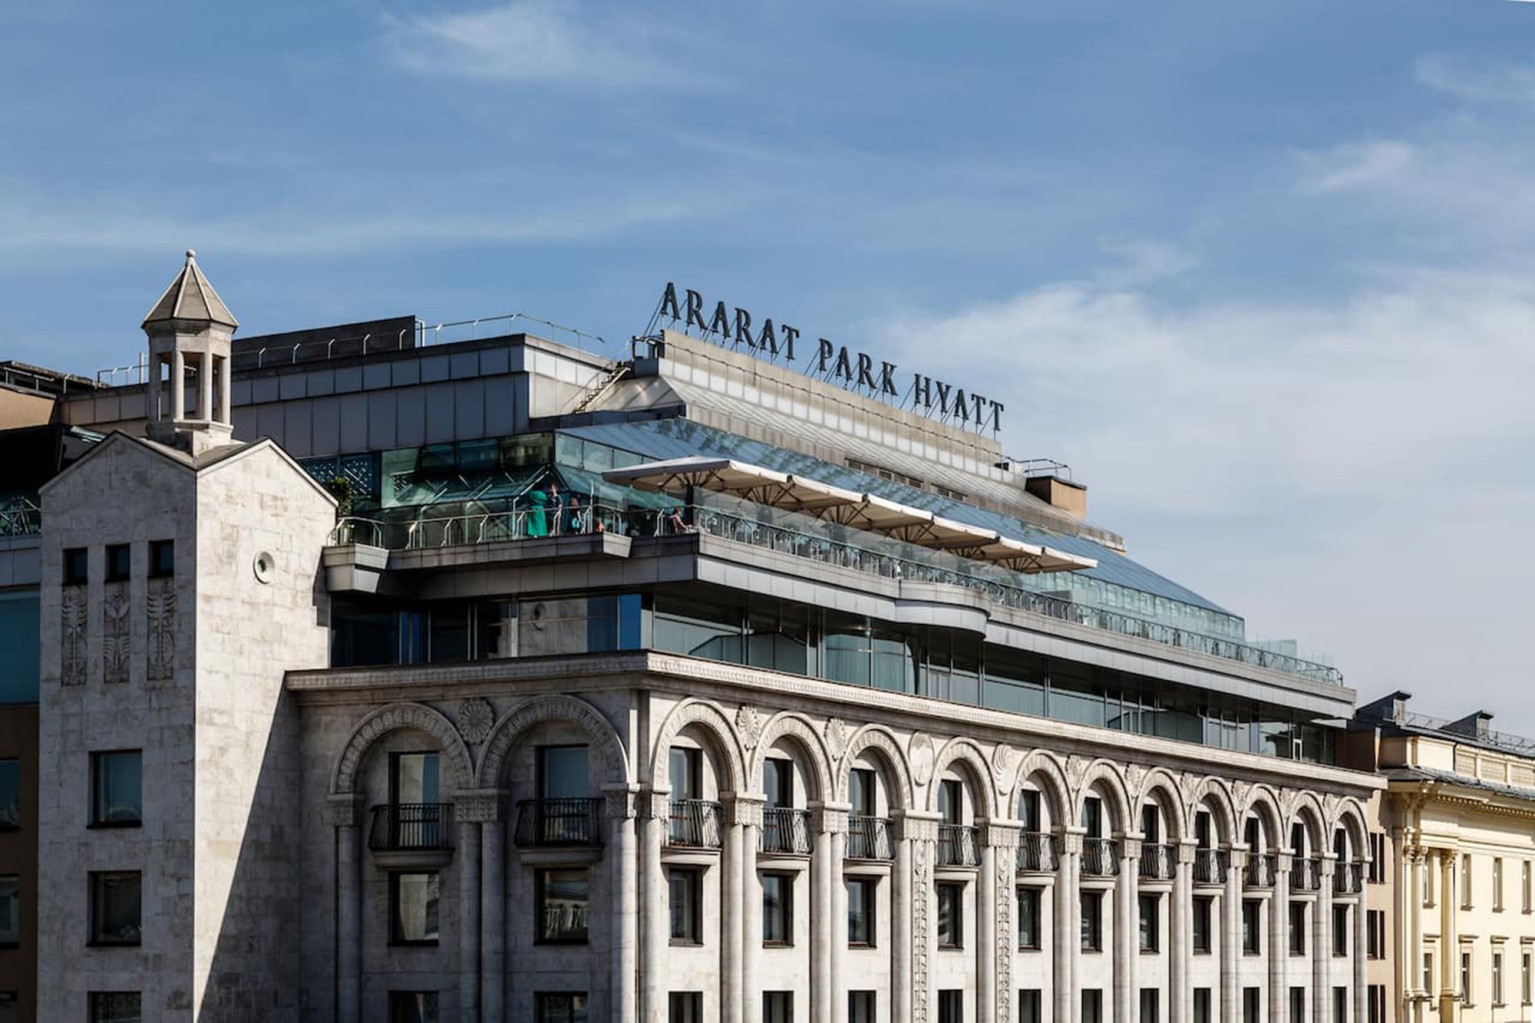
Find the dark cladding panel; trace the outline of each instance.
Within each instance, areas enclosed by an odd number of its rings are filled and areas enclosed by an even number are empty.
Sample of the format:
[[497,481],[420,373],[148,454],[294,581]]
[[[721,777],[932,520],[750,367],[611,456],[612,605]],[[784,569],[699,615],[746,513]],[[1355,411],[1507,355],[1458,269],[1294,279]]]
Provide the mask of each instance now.
[[259,438],[258,425],[258,405],[234,405],[231,417],[234,437],[239,440],[253,440]]
[[486,381],[479,379],[469,379],[457,383],[454,387],[455,421],[455,439],[473,439],[485,436],[485,401]]
[[367,398],[359,393],[340,397],[340,452],[357,452],[367,450]]
[[426,395],[426,432],[425,443],[432,444],[454,441],[454,386],[450,384],[434,384],[424,388]]
[[315,370],[308,375],[307,392],[310,397],[335,394],[335,377],[334,370],[328,367]]
[[279,377],[280,383],[280,400],[287,401],[301,399],[308,396],[307,384],[309,373],[288,373]]
[[285,406],[281,404],[256,405],[257,418],[256,423],[256,437],[270,437],[286,448],[287,442],[283,432],[285,424]]
[[483,350],[479,353],[480,365],[480,374],[487,376],[508,373],[510,369],[509,349],[505,347],[499,347]]
[[337,367],[335,374],[335,393],[347,393],[359,391],[362,386],[362,372],[360,366],[350,366],[346,367]]
[[272,376],[258,377],[252,381],[251,403],[258,404],[277,401],[280,396],[279,378]]
[[401,446],[397,438],[397,411],[398,393],[389,391],[370,392],[366,395],[368,423],[368,449],[376,451]]
[[312,456],[331,455],[340,452],[340,417],[341,399],[330,397],[316,400],[312,405],[313,412],[312,431]]
[[397,391],[396,404],[396,441],[398,447],[416,447],[425,443],[425,393],[419,388],[410,388]]
[[434,382],[446,380],[449,376],[450,366],[449,357],[444,353],[421,359],[420,366],[422,382]]
[[282,406],[285,420],[280,442],[287,453],[296,458],[307,458],[313,453],[312,434],[313,402],[301,401]]
[[485,398],[485,432],[487,436],[506,436],[526,430],[526,423],[518,413],[513,383],[510,378],[487,380]]
[[398,360],[392,363],[392,381],[394,386],[399,387],[419,384],[421,380],[419,363],[414,360]]

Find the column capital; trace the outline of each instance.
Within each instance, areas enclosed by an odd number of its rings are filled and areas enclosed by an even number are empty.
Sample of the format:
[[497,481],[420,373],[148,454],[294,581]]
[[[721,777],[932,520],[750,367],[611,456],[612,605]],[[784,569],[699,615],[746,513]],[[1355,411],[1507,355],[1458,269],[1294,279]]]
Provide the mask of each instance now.
[[1192,865],[1195,861],[1198,848],[1196,840],[1192,839],[1181,839],[1176,846],[1176,853],[1177,863],[1181,865]]
[[900,839],[915,841],[937,842],[938,828],[942,818],[937,812],[906,810],[896,812],[893,817]]
[[763,812],[765,804],[765,797],[759,794],[726,792],[722,792],[719,797],[726,811],[726,823],[733,826],[737,825],[761,828],[763,824]]
[[848,819],[851,808],[850,804],[832,803],[812,803],[808,805],[811,812],[813,828],[820,834],[835,834],[846,833],[848,829]]
[[611,820],[626,820],[635,817],[637,798],[641,788],[638,784],[624,783],[615,783],[602,786],[606,807],[606,814]]
[[1085,836],[1085,829],[1075,828],[1066,828],[1062,830],[1061,839],[1062,853],[1079,855],[1082,853]]
[[454,811],[458,823],[492,823],[500,820],[505,793],[502,789],[465,789],[454,793]]
[[1142,850],[1143,840],[1139,837],[1131,837],[1127,835],[1120,838],[1121,856],[1122,860],[1131,864],[1138,864]]
[[1022,824],[1018,821],[993,819],[982,822],[978,821],[978,831],[983,845],[1001,848],[1017,848]]
[[359,793],[328,794],[325,809],[326,823],[334,827],[358,827],[360,813],[363,803],[363,796]]
[[649,820],[669,820],[671,815],[670,789],[647,787],[641,791],[636,800],[637,817]]

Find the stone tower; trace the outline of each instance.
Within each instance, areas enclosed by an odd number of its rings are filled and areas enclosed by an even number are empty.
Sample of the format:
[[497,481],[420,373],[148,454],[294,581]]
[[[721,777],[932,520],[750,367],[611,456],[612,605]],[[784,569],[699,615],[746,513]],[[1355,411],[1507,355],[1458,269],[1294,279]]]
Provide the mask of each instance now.
[[[145,397],[148,415],[147,434],[153,440],[197,454],[232,442],[230,395],[232,335],[239,325],[195,262],[195,251],[188,249],[185,265],[141,323],[149,341],[150,391]],[[188,415],[185,388],[189,369],[193,375],[196,398],[192,412]]]

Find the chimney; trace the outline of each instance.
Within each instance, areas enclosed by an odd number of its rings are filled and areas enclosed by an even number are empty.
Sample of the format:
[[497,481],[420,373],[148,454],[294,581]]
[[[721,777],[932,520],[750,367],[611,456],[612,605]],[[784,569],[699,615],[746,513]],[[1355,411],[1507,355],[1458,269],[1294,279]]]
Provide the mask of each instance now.
[[1028,476],[1025,480],[1025,488],[1027,492],[1078,520],[1084,519],[1086,515],[1086,487],[1056,474]]
[[1487,740],[1490,731],[1489,724],[1493,717],[1491,713],[1483,711],[1477,711],[1465,717],[1444,726],[1444,731],[1462,735],[1479,740]]
[[[146,396],[148,414],[147,437],[194,454],[232,443],[230,388],[232,336],[239,325],[196,264],[194,251],[187,249],[184,267],[142,322],[142,328],[148,337],[150,374]],[[185,389],[189,372],[196,392],[193,411],[188,414]]]

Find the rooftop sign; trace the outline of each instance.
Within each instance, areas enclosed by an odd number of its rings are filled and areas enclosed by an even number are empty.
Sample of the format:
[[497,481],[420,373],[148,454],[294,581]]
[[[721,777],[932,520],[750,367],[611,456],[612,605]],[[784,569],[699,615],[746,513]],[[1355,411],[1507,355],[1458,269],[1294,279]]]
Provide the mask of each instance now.
[[[1003,403],[916,371],[905,377],[895,364],[823,338],[802,342],[800,329],[768,317],[756,322],[748,310],[718,300],[710,310],[701,293],[688,288],[680,292],[674,283],[667,282],[656,317],[687,333],[696,328],[703,338],[726,348],[741,349],[766,362],[796,363],[810,377],[836,383],[851,392],[875,398],[945,422],[959,424],[976,431],[999,430]],[[910,380],[903,390],[899,380]]]

